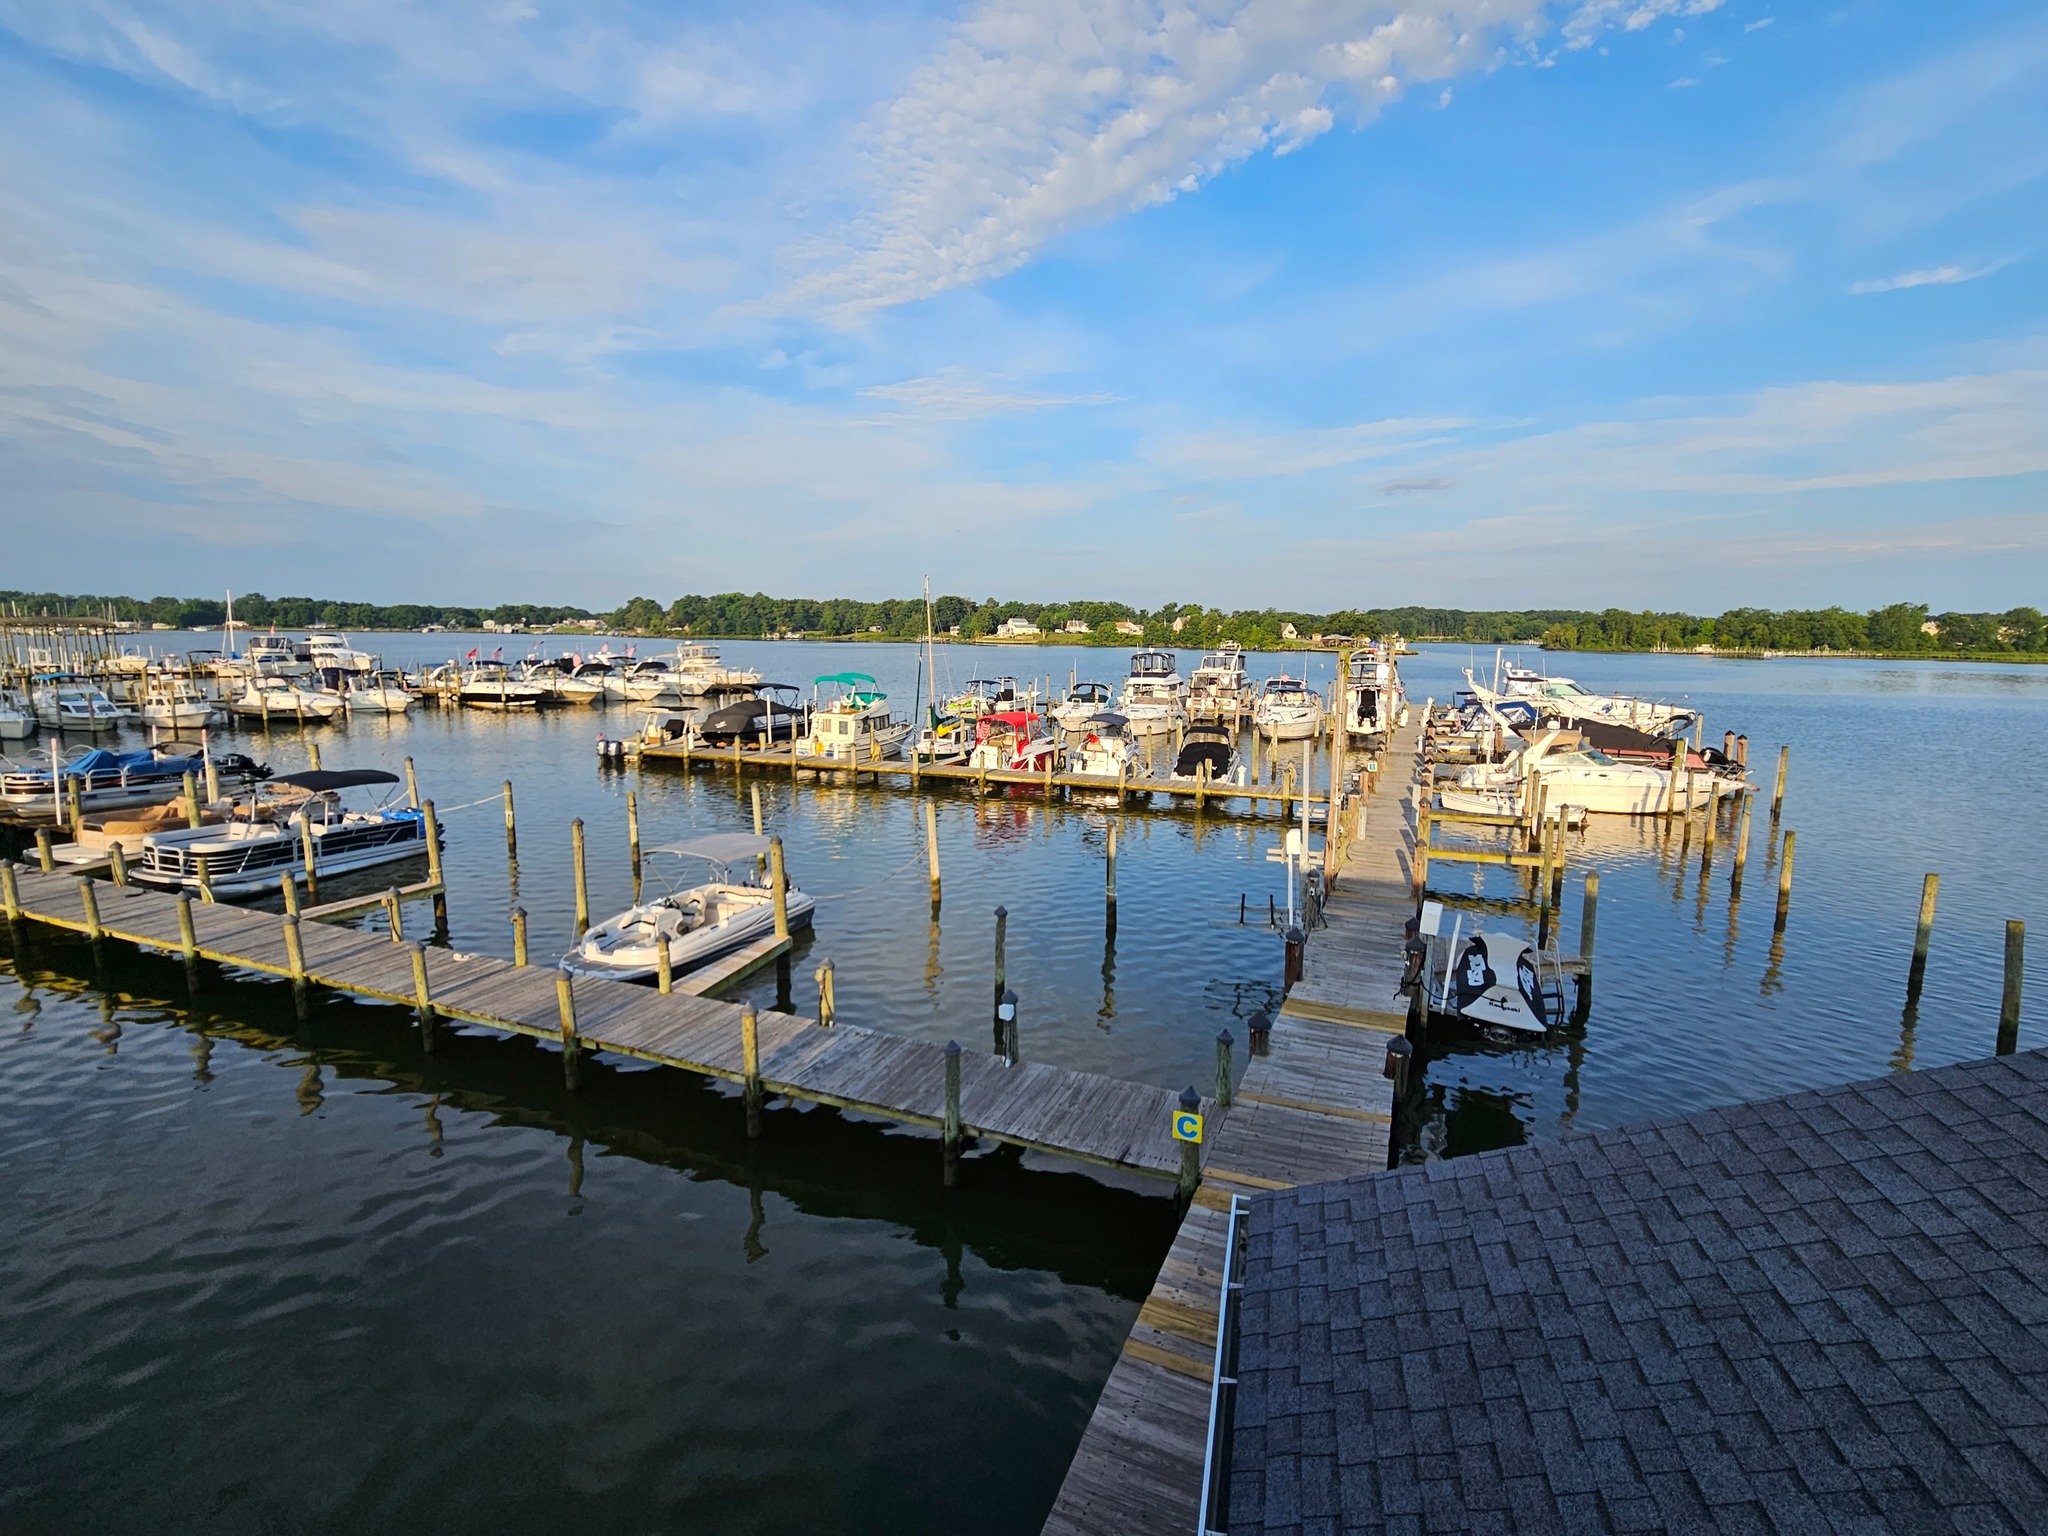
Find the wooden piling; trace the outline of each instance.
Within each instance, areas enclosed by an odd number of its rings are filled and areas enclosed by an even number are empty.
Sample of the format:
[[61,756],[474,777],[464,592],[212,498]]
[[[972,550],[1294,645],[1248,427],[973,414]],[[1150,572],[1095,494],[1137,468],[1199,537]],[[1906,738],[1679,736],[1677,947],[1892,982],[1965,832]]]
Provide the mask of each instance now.
[[1226,1028],[1219,1032],[1216,1042],[1216,1077],[1215,1102],[1219,1108],[1229,1108],[1233,1101],[1232,1060],[1233,1037],[1230,1031]]
[[1001,996],[998,1008],[998,1023],[1001,1036],[1001,1050],[1008,1064],[1013,1067],[1021,1064],[1019,1007],[1017,993],[1012,989],[1007,989]]
[[949,1187],[956,1183],[958,1158],[963,1136],[960,1101],[961,1095],[961,1049],[956,1040],[949,1040],[944,1049],[945,1102],[943,1130],[944,1154],[944,1184]]
[[1283,764],[1280,775],[1280,793],[1279,806],[1280,818],[1284,824],[1291,820],[1291,804],[1294,787],[1294,766],[1291,761]]
[[1591,974],[1595,941],[1600,877],[1597,870],[1588,870],[1584,883],[1580,937],[1580,954],[1587,976]]
[[1678,813],[1678,794],[1681,769],[1685,763],[1686,745],[1682,737],[1673,742],[1667,781],[1665,815],[1667,821]]
[[821,1028],[829,1028],[833,1026],[836,1009],[834,965],[830,957],[826,957],[814,973],[814,978],[819,990],[818,1023]]
[[284,910],[287,915],[297,917],[301,911],[296,882],[289,871],[280,872],[279,881]]
[[994,909],[995,928],[993,986],[993,1007],[999,1010],[1003,993],[1006,987],[1006,940],[1007,912],[1006,907],[1000,905]]
[[412,756],[406,756],[403,763],[403,771],[407,794],[408,805],[414,809],[422,808],[414,762]]
[[[1200,1165],[1200,1148],[1198,1142],[1183,1140],[1180,1144],[1180,1164],[1177,1182],[1177,1192],[1183,1207],[1192,1201],[1199,1183]],[[1179,1106],[1183,1112],[1192,1113],[1199,1110],[1200,1098],[1190,1084],[1179,1096]]]
[[4,906],[4,914],[7,921],[13,923],[21,920],[22,912],[20,901],[18,878],[14,861],[9,859],[0,859],[0,906]]
[[935,802],[927,798],[925,805],[925,823],[931,903],[936,910],[941,900],[941,873]]
[[209,753],[203,759],[205,788],[208,802],[213,804],[221,799],[218,766]]
[[1710,866],[1717,835],[1719,797],[1718,788],[1709,797],[1703,834],[1703,871]]
[[577,1031],[575,1007],[570,977],[565,973],[558,973],[556,983],[565,1086],[570,1091],[578,1091],[581,1085],[580,1060],[580,1045]]
[[416,941],[409,945],[417,1013],[421,1031],[422,1048],[431,1054],[435,1046],[435,1016],[431,998],[424,945]]
[[787,883],[782,840],[778,835],[768,839],[771,893],[774,921],[774,935],[779,940],[787,940],[790,935],[787,907]]
[[757,782],[750,785],[754,835],[758,837],[763,835],[764,829],[763,805],[760,784]]
[[397,944],[405,943],[402,900],[399,889],[394,886],[386,891],[383,900],[391,942]]
[[517,840],[513,783],[509,779],[502,782],[503,815],[508,859],[516,863],[517,857]]
[[1752,795],[1746,792],[1741,795],[1738,813],[1733,865],[1730,884],[1731,896],[1740,895],[1750,838],[1749,830]]
[[1784,832],[1780,857],[1778,895],[1773,931],[1782,932],[1787,925],[1791,893],[1796,834],[1789,829]]
[[2025,926],[2022,920],[2007,920],[2005,931],[2004,966],[1997,1044],[1997,1055],[2009,1055],[2016,1052],[2022,1000]]
[[[312,742],[308,744],[309,766],[314,771],[320,771],[322,767],[321,756],[318,743]],[[300,721],[303,725],[303,706],[300,706],[301,710]]]
[[671,995],[673,990],[673,964],[668,941],[657,934],[656,941],[656,970],[657,990],[662,995]]
[[1411,866],[1412,891],[1419,897],[1426,889],[1429,859],[1432,815],[1426,797],[1418,808],[1416,841]]
[[758,1016],[754,1006],[749,1002],[744,1008],[740,1019],[744,1078],[743,1093],[747,1115],[747,1133],[751,1138],[760,1136],[760,1112],[763,1096],[760,1065]]
[[1908,979],[1908,1000],[1916,999],[1922,987],[1931,944],[1931,933],[1935,917],[1940,877],[1937,873],[1930,872],[1924,876],[1917,924]]
[[111,842],[108,847],[111,876],[115,886],[124,888],[129,885],[129,875],[124,852],[118,842]]
[[309,900],[317,900],[316,851],[309,811],[300,818],[301,861]]
[[303,1020],[308,1014],[307,976],[299,914],[289,910],[281,919],[283,937],[294,998],[295,1013]]
[[198,952],[195,925],[189,893],[181,890],[176,893],[181,952],[189,970],[198,961]]
[[511,914],[514,948],[514,964],[518,967],[526,967],[529,963],[528,930],[528,915],[523,906],[515,906]]
[[1779,819],[1786,788],[1788,772],[1789,744],[1781,746],[1776,773],[1771,812],[1771,817],[1774,823]]
[[424,818],[429,879],[433,888],[431,898],[435,929],[444,934],[448,924],[447,894],[442,863],[441,840],[435,804],[428,798],[420,806]]
[[196,829],[202,825],[202,813],[195,776],[189,772],[183,775],[183,787],[189,828]]
[[572,858],[575,899],[575,924],[574,937],[580,940],[589,927],[589,906],[585,854],[584,824],[580,818],[574,818],[571,823]]
[[90,877],[80,877],[78,882],[88,939],[96,945],[104,936],[104,930],[101,923],[95,889],[97,882]]
[[1116,921],[1117,911],[1116,861],[1117,857],[1117,826],[1112,822],[1107,829],[1106,863],[1105,868],[1105,892],[1106,918],[1109,925],[1113,927]]
[[[634,904],[639,904],[642,883],[642,857],[639,820],[636,791],[628,789],[626,796],[627,825],[629,848],[629,859],[632,878]],[[759,792],[757,784],[754,788],[757,805]],[[758,836],[758,814],[755,828]]]
[[197,854],[195,858],[196,878],[202,902],[213,905],[216,899],[214,895],[211,883],[209,857],[204,854]]
[[80,782],[78,775],[71,775],[66,778],[65,785],[69,828],[75,841],[82,830],[83,815]]

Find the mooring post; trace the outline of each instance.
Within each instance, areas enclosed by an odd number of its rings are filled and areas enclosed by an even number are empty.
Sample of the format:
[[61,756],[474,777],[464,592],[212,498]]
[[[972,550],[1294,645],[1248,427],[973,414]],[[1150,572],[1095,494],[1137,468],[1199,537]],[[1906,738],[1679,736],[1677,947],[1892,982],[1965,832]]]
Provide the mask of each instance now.
[[404,929],[402,899],[399,889],[395,886],[387,889],[383,899],[392,944],[402,944],[404,940]]
[[750,1003],[744,1007],[741,1018],[745,1106],[748,1137],[755,1138],[761,1134],[760,1116],[763,1094],[760,1072],[758,1018],[754,1005]]
[[66,799],[68,811],[68,825],[75,843],[82,829],[83,815],[80,781],[77,775],[71,775],[66,777]]
[[1680,774],[1686,760],[1686,742],[1681,736],[1672,744],[1666,789],[1665,817],[1667,821],[1678,813]]
[[204,757],[204,781],[208,803],[218,802],[221,797],[218,766],[209,753]]
[[445,934],[448,924],[447,898],[441,850],[441,839],[435,803],[430,799],[423,802],[420,808],[423,814],[429,877],[432,887],[432,908],[436,933]]
[[202,811],[195,776],[188,772],[183,775],[183,785],[188,827],[197,830],[202,824]]
[[409,806],[414,809],[421,809],[421,801],[418,788],[417,777],[413,759],[408,755],[404,760],[404,775]]
[[303,1020],[308,1014],[307,974],[299,916],[294,912],[287,912],[281,920],[296,1015]]
[[956,1183],[958,1161],[963,1135],[960,1100],[961,1094],[961,1048],[956,1040],[949,1040],[944,1049],[945,1100],[943,1132],[944,1150],[944,1184],[950,1188]]
[[994,910],[995,926],[992,1006],[999,1010],[1006,984],[1006,936],[1007,914],[1006,907],[1000,905]]
[[1789,744],[1781,746],[1777,767],[1771,812],[1771,816],[1774,823],[1779,819],[1785,792],[1788,772]]
[[19,894],[18,877],[15,862],[10,858],[0,859],[0,903],[4,903],[4,914],[9,923],[21,921],[22,913]]
[[309,900],[317,901],[316,849],[309,811],[302,814],[299,821],[300,831],[301,859]]
[[629,859],[632,878],[634,904],[639,905],[642,883],[642,860],[640,830],[636,791],[628,788],[626,796],[627,826],[629,846]]
[[1271,1014],[1264,1010],[1259,1010],[1253,1014],[1248,1023],[1248,1056],[1259,1057],[1269,1054],[1272,1023]]
[[1789,829],[1784,832],[1780,857],[1779,880],[1774,932],[1782,932],[1787,923],[1791,893],[1796,834]]
[[1930,872],[1924,876],[1917,925],[1908,978],[1908,1002],[1917,998],[1922,987],[1929,954],[1939,886],[1939,874]]
[[787,903],[788,885],[782,839],[777,835],[768,839],[769,870],[775,937],[779,940],[787,940],[790,936]]
[[761,786],[757,782],[750,785],[754,834],[758,837],[764,835],[764,818]]
[[96,946],[104,935],[99,913],[95,889],[97,882],[88,876],[78,877],[78,882],[88,939]]
[[1106,923],[1111,929],[1115,928],[1117,917],[1117,894],[1116,871],[1117,849],[1117,827],[1113,821],[1107,828],[1105,884]]
[[1703,872],[1710,867],[1716,840],[1717,832],[1719,797],[1718,788],[1709,795],[1703,834],[1703,847],[1702,868]]
[[1567,850],[1567,842],[1564,811],[1566,807],[1560,806],[1560,812],[1555,826],[1553,856],[1550,873],[1549,907],[1553,913],[1561,912]]
[[2005,931],[2004,968],[1997,1046],[1997,1055],[2008,1055],[2016,1052],[2022,1000],[2025,926],[2023,920],[2007,920]]
[[589,908],[585,858],[584,824],[579,817],[571,821],[572,854],[575,900],[575,938],[580,940],[589,927]]
[[[317,742],[310,742],[308,745],[309,765],[312,770],[316,772],[322,770],[322,764],[319,746]],[[299,706],[301,712],[300,720],[303,725],[303,704]]]
[[129,884],[129,878],[125,855],[119,842],[115,841],[108,844],[110,866],[113,882],[118,887],[126,888]]
[[215,904],[215,898],[211,883],[209,857],[204,854],[195,855],[196,877],[202,902],[208,904]]
[[55,872],[52,844],[49,828],[38,828],[35,835],[35,842],[40,870],[46,874]]
[[1232,1060],[1233,1036],[1227,1027],[1219,1032],[1216,1042],[1216,1081],[1215,1102],[1220,1109],[1230,1107],[1233,1101]]
[[[1178,1198],[1183,1206],[1191,1202],[1199,1182],[1200,1160],[1200,1145],[1195,1140],[1182,1140],[1180,1144],[1180,1164],[1177,1185]],[[1181,1111],[1192,1114],[1199,1111],[1200,1097],[1190,1084],[1177,1098]]]
[[432,1004],[424,945],[416,941],[409,945],[415,991],[417,1013],[420,1025],[423,1050],[431,1054],[435,1046],[435,1016]]
[[528,951],[528,915],[523,906],[514,906],[511,916],[514,950],[514,963],[516,967],[525,967],[529,964]]
[[1730,886],[1731,897],[1739,896],[1742,884],[1750,838],[1750,814],[1753,794],[1746,792],[1741,795],[1736,827],[1734,855]]
[[1290,760],[1283,765],[1280,772],[1279,803],[1280,818],[1284,823],[1291,820],[1291,806],[1294,783],[1294,766]]
[[1283,991],[1289,988],[1300,980],[1303,972],[1303,960],[1305,945],[1305,934],[1300,925],[1287,928],[1284,939],[1283,976]]
[[823,1028],[829,1028],[833,1026],[835,1009],[834,986],[834,965],[829,955],[821,963],[814,975],[819,991],[818,1025]]
[[1580,954],[1587,976],[1591,974],[1595,941],[1599,890],[1599,874],[1597,870],[1589,870],[1585,879],[1583,896],[1580,941]]
[[1426,796],[1417,810],[1417,836],[1411,866],[1412,891],[1419,896],[1426,890],[1431,839],[1431,812]]
[[925,824],[931,904],[936,911],[941,899],[941,873],[935,802],[928,798],[925,803]]
[[178,912],[181,954],[188,968],[188,978],[196,974],[196,967],[199,956],[190,894],[180,889],[176,897]]
[[571,979],[567,973],[558,973],[556,983],[565,1086],[571,1092],[581,1089],[580,1049]]
[[657,934],[655,939],[657,992],[662,995],[671,995],[673,991],[673,963],[668,939],[664,936]]
[[279,882],[285,914],[296,917],[301,913],[296,881],[290,871],[280,872]]
[[1018,997],[1014,989],[1006,989],[999,1001],[997,1009],[997,1026],[1002,1042],[1002,1050],[1009,1064],[1014,1067],[1021,1063]]
[[502,783],[503,814],[508,860],[517,863],[517,840],[513,782],[508,779]]

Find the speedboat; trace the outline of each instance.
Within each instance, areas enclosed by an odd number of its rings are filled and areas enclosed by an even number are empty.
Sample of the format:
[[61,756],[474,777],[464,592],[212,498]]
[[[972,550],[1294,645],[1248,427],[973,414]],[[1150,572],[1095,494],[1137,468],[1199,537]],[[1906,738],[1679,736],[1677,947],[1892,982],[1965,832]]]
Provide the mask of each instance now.
[[1462,769],[1452,785],[1438,791],[1438,802],[1448,811],[1515,815],[1529,813],[1528,798],[1540,778],[1548,817],[1567,813],[1567,808],[1594,814],[1658,815],[1669,809],[1683,813],[1712,804],[1721,795],[1734,793],[1742,784],[1741,776],[1709,771],[1673,776],[1668,765],[1621,761],[1596,748],[1583,746],[1576,730],[1547,729],[1513,747],[1499,763],[1477,764]]
[[[775,933],[774,892],[756,873],[768,849],[768,839],[744,833],[722,833],[648,850],[649,854],[704,861],[712,878],[704,883],[673,890],[653,901],[638,904],[592,927],[558,964],[568,974],[641,982],[658,979],[661,949],[666,949],[671,973],[679,975]],[[785,892],[785,914],[790,931],[812,926],[815,900],[792,885]],[[736,867],[752,878],[735,878]]]
[[569,676],[578,682],[597,687],[604,701],[626,700],[624,669],[608,652],[601,652],[595,656],[582,661],[575,665]]
[[517,674],[520,681],[536,684],[544,690],[544,702],[557,705],[593,705],[603,702],[606,696],[603,684],[596,677],[586,678],[577,676],[577,663],[570,657],[548,659],[531,655],[520,666]]
[[1086,735],[1068,751],[1068,768],[1071,773],[1115,779],[1141,776],[1148,771],[1143,757],[1131,737],[1127,720],[1121,714],[1106,712],[1092,717],[1084,726]]
[[226,703],[228,710],[237,717],[264,720],[327,721],[339,716],[345,708],[345,700],[339,693],[303,687],[289,677],[265,672],[250,678],[244,693]]
[[956,765],[965,763],[974,749],[976,721],[940,714],[935,710],[930,712],[928,724],[919,731],[910,748],[912,758],[920,765]]
[[1273,741],[1300,740],[1318,736],[1323,724],[1324,706],[1321,697],[1303,681],[1282,675],[1265,680],[1253,711],[1253,723],[1256,730]]
[[992,679],[969,679],[963,690],[939,706],[942,712],[959,719],[972,721],[987,714],[1035,707],[1039,695],[1035,685],[1020,685],[1017,678],[1006,676]]
[[375,670],[348,684],[345,696],[347,708],[354,713],[404,714],[418,702],[420,695],[410,687],[403,672],[387,669]]
[[[810,755],[861,761],[897,756],[912,730],[910,722],[890,718],[886,696],[871,675],[850,672],[816,677],[809,734],[799,740],[797,750]],[[819,689],[827,690],[825,696],[816,696]]]
[[1052,720],[1064,731],[1081,731],[1094,716],[1115,710],[1116,698],[1112,688],[1100,682],[1088,681],[1075,683],[1052,711]]
[[0,739],[18,740],[30,737],[35,732],[36,724],[34,716],[13,693],[0,689]]
[[1468,931],[1462,911],[1454,917],[1449,934],[1442,932],[1445,910],[1440,902],[1425,902],[1420,927],[1424,950],[1423,980],[1432,1013],[1459,1017],[1483,1029],[1513,1039],[1537,1039],[1567,1022],[1569,1012],[1562,966],[1516,934],[1472,926]]
[[367,674],[377,670],[378,659],[373,655],[351,648],[347,635],[314,632],[306,637],[305,650],[307,659],[315,671],[337,671],[349,674]]
[[151,673],[139,711],[142,722],[160,729],[177,730],[202,730],[221,722],[221,713],[191,679],[168,673]]
[[1215,723],[1191,723],[1186,730],[1182,747],[1176,759],[1171,776],[1174,780],[1220,782],[1229,778],[1234,762],[1232,734],[1228,726]]
[[541,685],[514,678],[500,660],[475,661],[464,675],[456,693],[457,702],[467,707],[507,711],[537,708],[543,700],[544,690]]
[[802,702],[795,684],[756,684],[755,696],[726,703],[704,714],[697,728],[700,739],[708,746],[729,746],[735,741],[750,745],[786,745],[809,731],[810,706]]
[[[221,823],[146,835],[130,871],[132,878],[147,885],[227,896],[267,894],[278,890],[280,876],[303,877],[308,828],[316,880],[425,855],[427,833],[424,812],[394,801],[399,777],[382,769],[306,771],[276,777],[245,800],[235,800]],[[384,787],[385,801],[363,809],[348,809],[341,796],[348,790]]]
[[96,733],[114,730],[136,716],[118,705],[97,687],[82,679],[60,674],[38,676],[31,687],[30,702],[38,722],[44,726],[61,730],[83,730]]
[[263,635],[252,635],[247,638],[244,660],[249,671],[282,677],[309,677],[314,669],[309,648],[302,641],[274,633]]
[[[77,783],[79,804],[82,810],[103,810],[161,802],[181,790],[185,775],[203,776],[207,760],[201,752],[178,750],[181,744],[171,743],[140,751],[116,752],[98,748],[83,751],[51,768],[13,769],[0,775],[0,803],[35,809],[69,799],[71,783]],[[238,753],[214,759],[215,772],[241,784],[269,776],[269,770]]]
[[1344,687],[1344,730],[1348,736],[1370,740],[1387,738],[1408,719],[1408,705],[1390,645],[1368,647],[1353,654]]
[[1205,655],[1191,675],[1188,699],[1188,712],[1190,720],[1214,720],[1235,723],[1249,715],[1255,700],[1243,650],[1237,642],[1227,641],[1214,652]]
[[974,745],[967,758],[968,767],[1041,773],[1056,760],[1061,747],[1054,737],[1042,731],[1040,717],[1027,711],[1011,710],[985,715],[974,723]]
[[[1500,697],[1534,700],[1543,710],[1569,720],[1596,719],[1666,734],[1677,734],[1690,728],[1696,712],[1685,708],[1627,696],[1603,695],[1587,690],[1568,677],[1548,676],[1512,663],[1504,667]],[[1476,694],[1487,696],[1467,671],[1467,677]]]
[[675,692],[686,698],[752,688],[760,683],[761,675],[756,669],[728,667],[722,663],[718,649],[708,644],[679,644],[667,660]]
[[1130,673],[1122,688],[1120,710],[1132,732],[1141,735],[1167,733],[1185,722],[1186,686],[1177,671],[1177,662],[1172,652],[1147,647],[1133,653]]

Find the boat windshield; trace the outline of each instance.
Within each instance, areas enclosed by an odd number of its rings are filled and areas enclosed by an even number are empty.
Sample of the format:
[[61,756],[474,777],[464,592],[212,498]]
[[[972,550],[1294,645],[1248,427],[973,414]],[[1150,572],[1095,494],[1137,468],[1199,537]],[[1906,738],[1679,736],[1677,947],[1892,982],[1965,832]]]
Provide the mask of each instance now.
[[1581,697],[1590,696],[1587,691],[1568,678],[1553,678],[1548,681],[1547,690],[1551,695],[1559,697]]

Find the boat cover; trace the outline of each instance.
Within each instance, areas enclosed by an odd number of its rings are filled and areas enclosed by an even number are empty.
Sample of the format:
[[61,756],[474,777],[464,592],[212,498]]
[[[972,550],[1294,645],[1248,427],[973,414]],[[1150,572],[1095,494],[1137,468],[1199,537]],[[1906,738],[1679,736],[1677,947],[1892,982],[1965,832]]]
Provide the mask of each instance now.
[[374,784],[395,784],[400,782],[399,776],[386,770],[356,769],[347,770],[304,771],[297,773],[277,776],[271,783],[294,786],[316,793]]
[[745,832],[725,832],[712,834],[678,843],[659,846],[648,851],[676,856],[700,858],[713,863],[731,865],[768,852],[769,838]]

